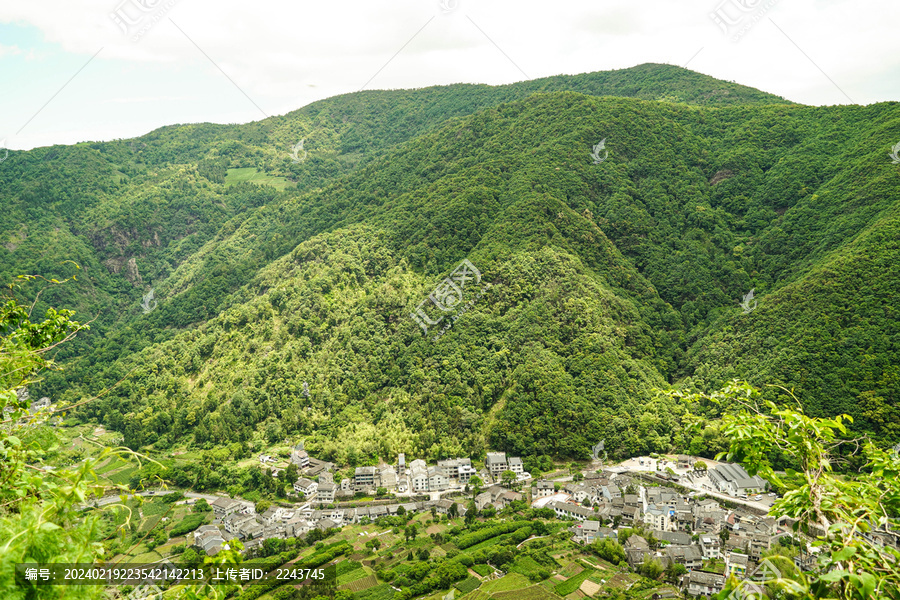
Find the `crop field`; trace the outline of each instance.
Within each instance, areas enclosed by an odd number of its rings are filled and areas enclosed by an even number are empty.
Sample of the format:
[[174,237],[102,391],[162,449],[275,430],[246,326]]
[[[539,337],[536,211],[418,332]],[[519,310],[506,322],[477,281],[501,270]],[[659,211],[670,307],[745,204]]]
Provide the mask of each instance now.
[[511,573],[504,576],[499,579],[484,583],[480,588],[489,593],[512,590],[516,590],[527,587],[532,583],[523,575],[516,573]]
[[494,593],[491,600],[559,600],[559,597],[539,585],[534,585],[527,588]]
[[587,580],[590,576],[597,572],[592,569],[584,569],[579,573],[560,583],[555,588],[555,592],[561,596],[565,596],[577,590],[583,581]]
[[470,592],[476,589],[481,585],[481,580],[471,576],[461,581],[456,583],[455,586],[461,593],[465,594]]
[[339,586],[348,584],[370,576],[368,572],[361,567],[348,571],[337,576],[337,583]]
[[366,576],[351,582],[346,585],[346,589],[355,592],[363,591],[376,586],[378,583],[374,575],[366,575]]
[[395,592],[388,583],[382,583],[375,586],[356,593],[354,595],[355,600],[391,600]]
[[282,191],[288,182],[285,178],[271,176],[258,172],[256,168],[252,167],[245,167],[243,168],[236,168],[228,169],[226,175],[225,180],[226,186],[242,182],[248,182],[262,185],[263,184],[272,186]]
[[539,572],[540,571],[546,569],[530,557],[526,556],[518,558],[510,569],[510,572],[519,573],[528,577]]

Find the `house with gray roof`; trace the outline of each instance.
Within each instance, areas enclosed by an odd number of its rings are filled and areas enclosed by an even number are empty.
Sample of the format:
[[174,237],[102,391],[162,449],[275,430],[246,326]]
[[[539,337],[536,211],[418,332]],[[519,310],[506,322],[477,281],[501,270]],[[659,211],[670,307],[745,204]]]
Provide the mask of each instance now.
[[720,592],[724,589],[725,581],[725,576],[721,574],[697,570],[693,570],[684,576],[682,580],[685,591],[690,595],[696,597],[709,597]]
[[741,465],[728,463],[719,465],[708,471],[708,476],[719,491],[734,496],[757,494],[764,492],[767,488],[767,482],[758,476],[750,476]]

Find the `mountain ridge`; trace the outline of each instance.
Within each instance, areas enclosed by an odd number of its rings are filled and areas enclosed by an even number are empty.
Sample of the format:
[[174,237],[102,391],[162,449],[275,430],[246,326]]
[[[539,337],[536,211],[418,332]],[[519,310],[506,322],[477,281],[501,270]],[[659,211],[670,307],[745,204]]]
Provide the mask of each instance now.
[[[70,401],[98,393],[131,372],[126,382],[79,413],[122,431],[129,446],[171,447],[190,431],[199,446],[263,437],[304,436],[331,459],[406,451],[431,457],[481,453],[489,446],[517,453],[582,457],[601,438],[614,455],[685,448],[693,441],[688,414],[715,420],[722,409],[691,406],[657,396],[654,390],[675,384],[711,389],[735,375],[800,386],[813,413],[851,412],[862,430],[890,440],[899,433],[889,426],[899,390],[889,365],[899,350],[886,307],[897,270],[849,259],[863,252],[891,257],[897,178],[872,140],[900,131],[897,103],[858,107],[808,107],[770,98],[715,105],[727,94],[709,95],[709,82],[696,93],[713,106],[533,88],[603,82],[649,96],[668,86],[670,97],[698,75],[673,67],[642,65],[624,73],[500,86],[523,96],[459,115],[451,108],[465,89],[445,85],[442,109],[426,103],[431,94],[363,92],[351,99],[372,113],[366,132],[332,129],[311,136],[307,160],[299,164],[256,142],[303,134],[305,114],[232,127],[235,137],[209,141],[207,125],[164,128],[131,143],[85,144],[54,151],[78,157],[85,172],[78,188],[105,200],[79,216],[84,204],[57,204],[60,214],[40,214],[41,201],[59,192],[44,179],[44,194],[0,174],[3,194],[14,193],[48,229],[71,221],[66,239],[33,262],[4,259],[4,270],[59,267],[45,256],[78,247],[90,279],[50,298],[57,301],[97,291],[92,307],[116,313],[66,355],[69,372],[50,375],[39,392]],[[841,281],[864,274],[876,287],[866,301],[857,288],[858,321],[852,353],[813,350],[823,326],[815,318],[844,310],[837,296],[820,305],[792,291],[805,280],[825,280],[828,264],[842,265]],[[438,342],[428,341],[410,315],[462,258],[468,258],[493,285]],[[231,170],[250,166],[266,177],[297,181],[294,188],[226,182]],[[145,286],[153,285],[160,307],[145,316],[135,308]],[[742,316],[736,301],[755,287],[760,308]],[[367,135],[390,128],[392,113],[409,115],[389,141]],[[845,167],[824,159],[835,139],[843,139]],[[589,149],[603,137],[610,153],[604,163],[593,165]],[[141,288],[109,266],[133,260]],[[831,400],[832,371],[841,372],[845,383]],[[878,360],[865,359],[864,342],[879,348]],[[53,151],[36,149],[27,161],[44,161]],[[807,315],[799,329],[788,322],[801,308]],[[3,230],[15,233],[18,223],[7,214]],[[396,101],[404,95],[419,98],[423,106]],[[385,98],[394,98],[390,113],[378,112]],[[338,111],[319,123],[345,122]],[[310,399],[301,394],[301,382],[310,382]],[[812,375],[796,366],[812,359]]]

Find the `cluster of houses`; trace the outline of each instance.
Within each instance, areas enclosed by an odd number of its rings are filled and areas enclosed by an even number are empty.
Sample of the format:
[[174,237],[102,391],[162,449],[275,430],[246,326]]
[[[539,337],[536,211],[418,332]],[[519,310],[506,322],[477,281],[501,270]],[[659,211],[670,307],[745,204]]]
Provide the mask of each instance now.
[[[712,499],[697,500],[692,495],[686,496],[669,487],[645,487],[628,475],[606,471],[599,474],[588,474],[583,482],[568,484],[557,490],[552,482],[537,481],[533,488],[533,506],[552,508],[559,518],[570,518],[579,522],[570,528],[574,540],[586,544],[606,538],[617,539],[617,526],[641,526],[660,542],[660,548],[651,549],[645,537],[632,535],[626,540],[618,540],[624,547],[629,565],[635,569],[648,560],[657,560],[664,568],[674,563],[683,565],[688,571],[683,580],[684,589],[688,594],[707,596],[721,591],[729,574],[742,578],[755,571],[763,552],[789,533],[785,522],[741,510],[728,510]],[[724,561],[724,573],[703,571],[706,561]],[[795,560],[800,568],[810,568],[809,555]],[[726,473],[738,479],[746,479],[736,469],[723,469]],[[725,529],[729,535],[720,534]]]
[[[400,454],[396,465],[357,467],[352,478],[344,478],[336,485],[332,471],[334,464],[313,458],[299,445],[292,449],[290,459],[303,474],[293,483],[293,488],[307,502],[300,508],[273,507],[258,515],[252,503],[234,499],[220,498],[211,503],[216,520],[213,525],[202,526],[194,532],[194,545],[210,555],[217,554],[229,539],[239,538],[249,550],[267,538],[285,538],[302,536],[313,529],[323,530],[399,514],[400,508],[407,513],[435,509],[436,513],[447,514],[455,503],[458,515],[465,516],[467,502],[444,499],[370,506],[358,508],[323,508],[339,500],[351,498],[358,492],[371,493],[380,487],[399,494],[416,494],[461,489],[477,474],[485,485],[500,480],[504,471],[512,471],[520,481],[530,478],[519,457],[508,457],[502,452],[488,453],[484,468],[478,471],[469,458],[457,458],[438,461],[437,465],[429,467],[423,460],[417,459],[407,464],[404,454]],[[474,498],[477,510],[483,510],[489,506],[501,509],[525,498],[520,493],[493,485]],[[271,456],[260,455],[261,464],[276,462]]]
[[[370,494],[381,488],[396,494],[421,494],[462,488],[469,483],[472,476],[478,475],[483,483],[489,484],[500,480],[504,471],[512,471],[518,480],[527,480],[530,476],[524,469],[522,460],[518,457],[508,457],[502,452],[488,452],[484,468],[480,471],[473,466],[470,458],[462,457],[438,461],[435,466],[428,466],[424,460],[417,459],[407,463],[405,455],[399,454],[397,464],[391,465],[356,467],[352,478],[345,478],[336,484],[330,471],[335,465],[311,458],[302,447],[298,446],[291,451],[291,460],[303,473],[293,484],[294,490],[306,500],[320,504],[329,504],[337,500],[351,498],[358,492]],[[261,463],[268,456],[260,456]]]
[[[753,578],[765,564],[762,554],[790,532],[786,518],[779,520],[740,509],[725,509],[716,500],[683,495],[670,487],[646,487],[628,474],[611,469],[598,473],[586,473],[584,481],[562,484],[542,480],[534,482],[531,492],[533,508],[551,508],[558,517],[576,520],[570,530],[575,541],[586,544],[606,538],[615,539],[623,545],[629,566],[634,569],[653,559],[665,567],[681,563],[687,570],[681,581],[685,594],[708,597],[721,591],[728,577]],[[249,551],[268,538],[299,537],[315,529],[322,530],[373,521],[386,516],[432,510],[441,514],[456,513],[463,517],[467,511],[467,499],[444,499],[349,508],[321,508],[345,488],[352,493],[382,487],[396,490],[437,491],[469,481],[476,473],[486,482],[496,481],[507,469],[527,478],[517,457],[508,458],[502,453],[489,453],[484,470],[476,471],[467,457],[442,461],[430,468],[418,459],[407,465],[402,454],[396,466],[357,468],[353,479],[344,479],[338,488],[333,482],[329,464],[309,458],[301,449],[294,453],[307,472],[293,486],[306,497],[307,502],[298,508],[272,507],[258,515],[252,503],[222,497],[211,503],[216,520],[194,531],[194,546],[210,555],[217,554],[229,539],[240,539]],[[715,480],[728,490],[762,491],[766,488],[736,465],[721,465],[714,469],[721,474]],[[492,484],[473,499],[479,512],[492,505],[499,510],[526,499],[523,494]],[[653,549],[644,537],[632,534],[626,539],[618,539],[618,527],[640,526],[660,543]],[[815,564],[815,556],[803,552],[793,560],[800,569],[811,570]],[[896,547],[900,544],[900,535],[878,540]],[[703,567],[714,560],[720,567],[714,571]]]
[[387,516],[395,516],[401,512],[410,513],[434,510],[439,514],[447,514],[455,502],[457,514],[464,516],[466,512],[465,504],[446,499],[418,502],[399,503],[352,508],[314,509],[311,502],[297,508],[271,507],[261,514],[257,513],[253,504],[249,502],[221,497],[211,503],[215,518],[213,525],[205,525],[195,530],[193,545],[210,555],[216,555],[229,539],[240,539],[248,550],[255,548],[268,538],[281,538],[300,537],[314,529],[324,530],[371,521]]
[[[45,410],[51,407],[51,402],[49,397],[43,397],[37,400],[31,400],[29,403],[29,414],[35,414],[41,410]],[[17,401],[22,404],[28,401],[30,395],[26,386],[16,389]],[[4,413],[11,413],[16,409],[11,405],[4,407]]]

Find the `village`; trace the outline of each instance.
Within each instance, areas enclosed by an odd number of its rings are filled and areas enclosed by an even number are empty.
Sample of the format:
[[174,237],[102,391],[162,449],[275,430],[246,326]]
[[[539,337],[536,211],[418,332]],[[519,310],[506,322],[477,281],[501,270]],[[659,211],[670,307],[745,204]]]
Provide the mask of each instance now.
[[[313,458],[299,446],[291,451],[291,460],[302,474],[292,485],[302,501],[297,507],[272,506],[257,515],[253,503],[219,496],[210,503],[216,519],[193,532],[193,547],[213,556],[232,539],[240,539],[249,553],[266,539],[300,537],[315,529],[325,531],[350,525],[374,523],[380,518],[420,512],[461,517],[474,508],[481,515],[507,509],[551,509],[558,519],[571,520],[571,539],[585,545],[608,538],[622,544],[631,570],[639,570],[644,562],[656,561],[664,568],[677,564],[685,568],[680,585],[687,594],[707,596],[722,590],[728,577],[751,578],[764,565],[764,555],[773,545],[797,539],[787,520],[768,517],[762,498],[770,505],[775,496],[762,478],[749,476],[741,466],[679,455],[673,459],[644,457],[592,471],[552,479],[532,479],[519,457],[508,457],[502,452],[488,452],[483,468],[477,470],[469,458],[442,460],[431,466],[419,459],[407,463],[402,453],[394,465],[355,467],[354,476],[335,483],[331,471],[335,465]],[[381,487],[394,497],[382,502],[365,502],[363,506],[341,507],[360,494],[372,494]],[[810,570],[816,561],[806,542],[793,560],[798,569]],[[635,528],[648,532],[651,536],[633,535],[621,540],[618,532]]]

